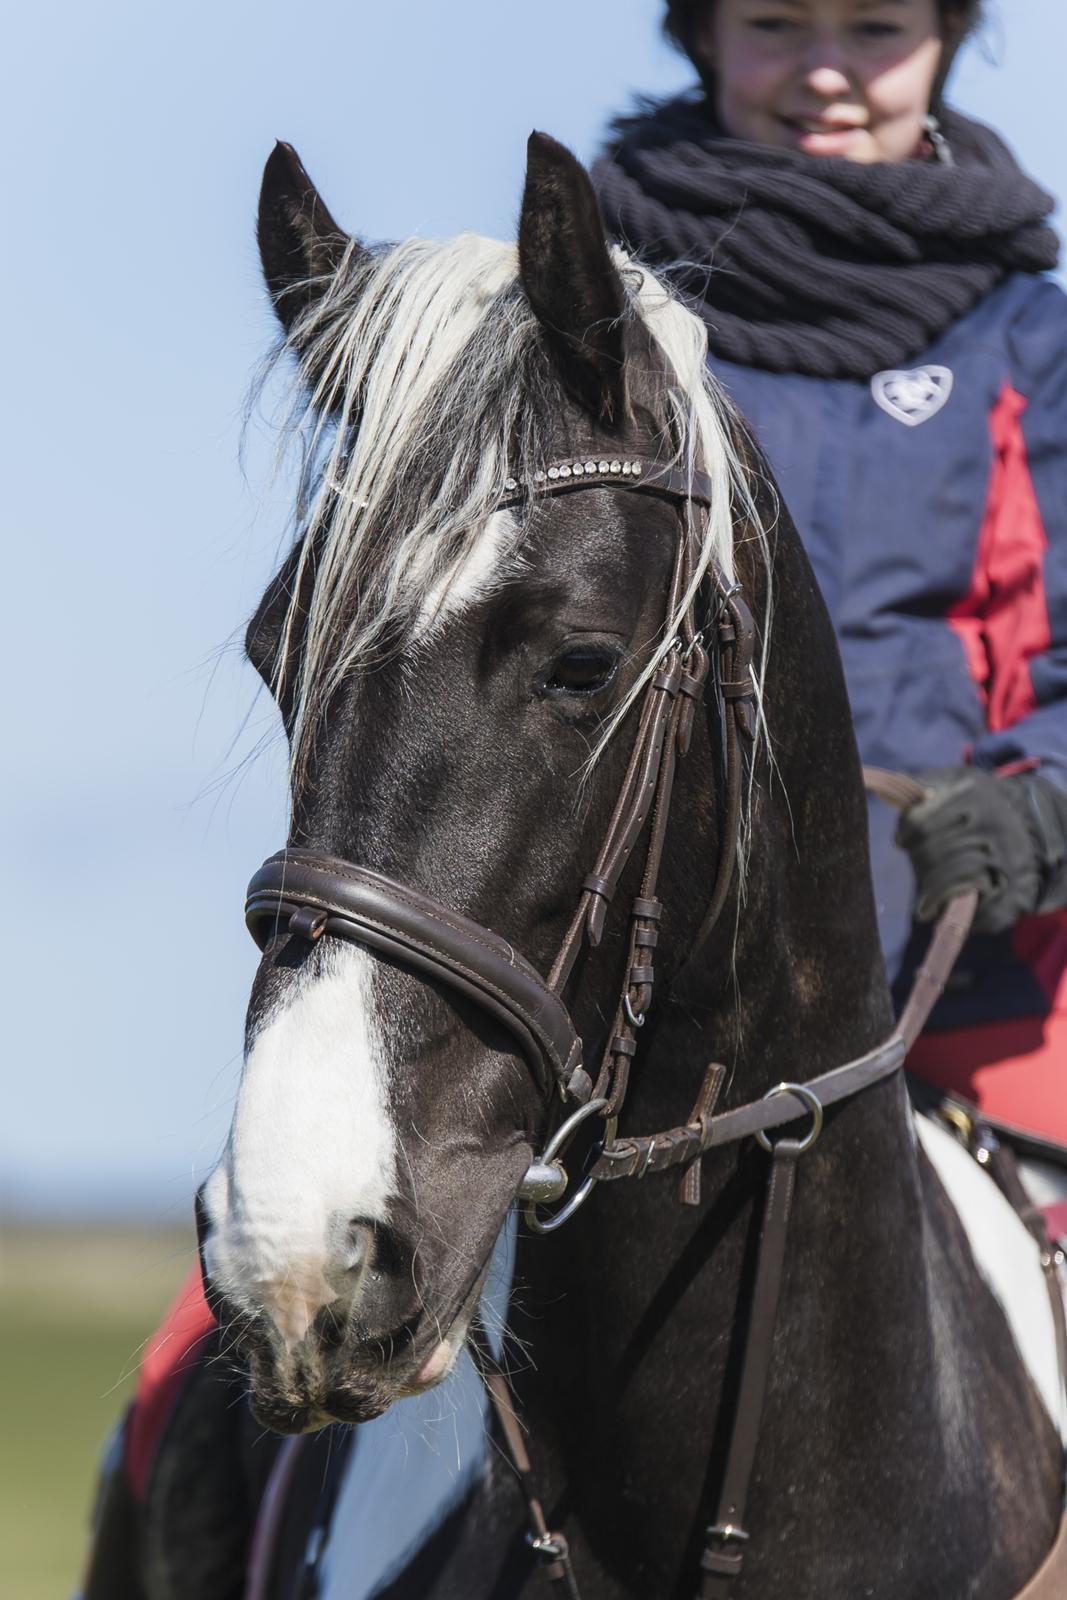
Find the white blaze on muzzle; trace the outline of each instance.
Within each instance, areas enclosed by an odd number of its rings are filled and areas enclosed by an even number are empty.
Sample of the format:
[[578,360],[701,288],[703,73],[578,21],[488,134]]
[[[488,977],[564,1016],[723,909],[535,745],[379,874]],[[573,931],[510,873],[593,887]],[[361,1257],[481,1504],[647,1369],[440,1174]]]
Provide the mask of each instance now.
[[303,1337],[318,1308],[357,1286],[362,1263],[349,1224],[383,1221],[396,1188],[397,1139],[387,1100],[388,1063],[382,1029],[374,1010],[372,957],[358,947],[343,945],[324,952],[324,966],[303,981],[296,977],[292,997],[265,1018],[249,1047],[227,1148],[203,1190],[208,1225],[203,1252],[213,1285],[243,1310],[268,1314],[289,1347]]

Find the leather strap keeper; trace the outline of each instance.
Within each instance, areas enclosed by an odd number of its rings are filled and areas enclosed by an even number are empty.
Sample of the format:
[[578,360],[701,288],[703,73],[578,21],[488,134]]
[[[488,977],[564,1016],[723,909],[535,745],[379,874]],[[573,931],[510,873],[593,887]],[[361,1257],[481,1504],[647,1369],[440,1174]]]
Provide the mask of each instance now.
[[739,1575],[743,1562],[743,1554],[740,1550],[718,1549],[704,1549],[701,1560],[701,1567],[706,1572],[724,1576],[732,1579]]
[[583,881],[582,887],[589,892],[606,900],[610,900],[615,886],[609,879],[590,872]]

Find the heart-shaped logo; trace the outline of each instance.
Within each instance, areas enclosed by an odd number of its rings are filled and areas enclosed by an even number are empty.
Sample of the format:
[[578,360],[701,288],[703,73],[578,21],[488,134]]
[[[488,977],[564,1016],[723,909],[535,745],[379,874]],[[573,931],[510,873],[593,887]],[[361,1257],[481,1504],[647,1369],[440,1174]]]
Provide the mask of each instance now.
[[888,370],[877,373],[871,380],[871,392],[877,404],[890,416],[909,427],[917,426],[926,421],[942,409],[951,395],[954,378],[951,370],[942,366],[924,366],[913,370]]

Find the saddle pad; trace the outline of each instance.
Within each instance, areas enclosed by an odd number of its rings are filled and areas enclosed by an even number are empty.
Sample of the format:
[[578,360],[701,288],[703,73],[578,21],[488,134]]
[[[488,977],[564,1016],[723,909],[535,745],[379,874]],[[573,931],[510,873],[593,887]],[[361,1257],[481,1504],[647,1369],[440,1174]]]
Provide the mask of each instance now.
[[1055,1328],[1038,1245],[993,1180],[939,1120],[917,1113],[915,1119],[920,1144],[937,1172],[960,1219],[979,1270],[1003,1310],[1020,1355],[1049,1414],[1067,1443],[1067,1422],[1059,1370]]

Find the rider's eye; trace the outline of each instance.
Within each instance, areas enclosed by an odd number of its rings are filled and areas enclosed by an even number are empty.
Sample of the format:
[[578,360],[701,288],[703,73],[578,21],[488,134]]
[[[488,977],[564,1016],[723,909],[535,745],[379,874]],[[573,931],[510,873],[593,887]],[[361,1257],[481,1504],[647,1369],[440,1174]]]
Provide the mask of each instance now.
[[905,31],[900,24],[892,21],[872,21],[860,25],[857,31],[862,38],[870,40],[884,40],[901,34]]
[[601,644],[570,644],[555,660],[543,679],[544,691],[551,694],[593,694],[607,687],[615,676],[619,659],[617,653]]

